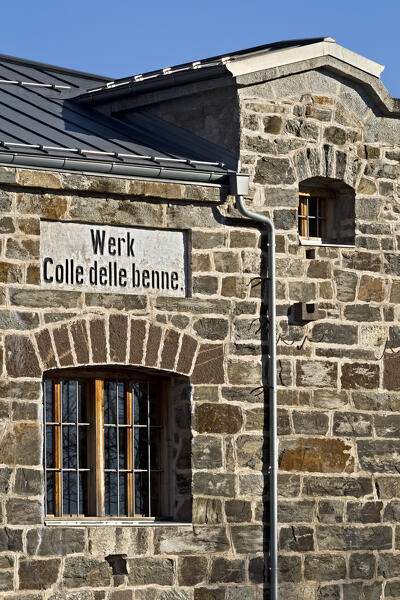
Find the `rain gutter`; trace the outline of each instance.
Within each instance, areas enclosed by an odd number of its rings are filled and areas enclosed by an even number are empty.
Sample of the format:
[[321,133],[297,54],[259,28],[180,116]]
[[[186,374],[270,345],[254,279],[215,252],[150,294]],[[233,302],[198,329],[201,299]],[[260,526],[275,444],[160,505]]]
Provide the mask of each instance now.
[[25,155],[13,152],[0,152],[0,165],[27,168],[85,173],[92,174],[154,180],[162,180],[168,182],[176,182],[203,185],[227,185],[229,181],[229,171],[215,171],[203,169],[182,169],[159,165],[145,166],[134,164],[123,164],[111,161],[82,160],[71,158]]
[[275,230],[273,222],[267,217],[249,210],[244,206],[243,196],[248,194],[249,180],[248,175],[237,173],[231,175],[231,194],[236,195],[236,206],[242,215],[261,224],[267,233],[268,239],[268,346],[269,358],[267,387],[269,391],[269,423],[270,457],[269,468],[270,544],[269,566],[270,574],[270,600],[278,600],[278,546],[277,525],[278,521],[277,510],[277,497],[278,493],[277,476],[278,469],[277,464],[277,411],[276,388],[276,307],[275,274]]

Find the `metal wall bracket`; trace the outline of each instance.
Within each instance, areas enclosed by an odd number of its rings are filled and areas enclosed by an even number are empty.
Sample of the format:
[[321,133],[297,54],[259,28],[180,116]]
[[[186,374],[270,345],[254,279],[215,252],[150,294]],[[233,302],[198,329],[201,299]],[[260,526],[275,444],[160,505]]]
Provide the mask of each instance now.
[[292,318],[295,323],[299,323],[313,321],[318,320],[319,316],[318,303],[308,303],[298,302],[293,305],[292,310]]

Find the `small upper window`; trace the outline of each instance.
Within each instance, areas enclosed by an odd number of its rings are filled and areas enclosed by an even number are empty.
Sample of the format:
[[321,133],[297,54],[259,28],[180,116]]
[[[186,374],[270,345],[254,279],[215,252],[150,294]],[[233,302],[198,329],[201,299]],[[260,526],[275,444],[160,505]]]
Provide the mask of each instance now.
[[103,372],[94,373],[89,370],[56,377],[50,376],[44,380],[44,407],[45,445],[44,452],[47,514],[56,517],[123,517],[144,518],[167,517],[168,505],[165,491],[167,487],[166,442],[166,389],[165,380],[152,376],[146,380],[142,374]]
[[355,231],[354,218],[355,195],[353,189],[341,182],[319,178],[314,178],[301,183],[299,192],[298,229],[301,243],[321,244],[354,245],[354,235]]
[[299,192],[299,235],[305,238],[310,238],[327,239],[328,235],[328,227],[330,223],[328,219],[328,212],[333,198],[321,192]]

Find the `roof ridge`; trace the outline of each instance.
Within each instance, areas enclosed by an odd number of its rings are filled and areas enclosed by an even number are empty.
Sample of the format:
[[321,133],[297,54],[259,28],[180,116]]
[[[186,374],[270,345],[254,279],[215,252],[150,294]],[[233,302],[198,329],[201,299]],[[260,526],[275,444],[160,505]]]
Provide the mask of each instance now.
[[110,77],[77,70],[71,68],[54,65],[31,60],[4,54],[0,54],[0,61],[1,61],[19,64],[35,67],[42,69],[46,69],[57,72],[62,73],[67,73],[89,78],[102,80],[106,82],[111,80]]
[[86,92],[89,93],[103,89],[113,88],[122,85],[137,82],[156,77],[175,73],[180,71],[220,65],[229,60],[233,60],[237,57],[255,53],[270,49],[271,51],[301,45],[307,45],[324,41],[336,42],[333,37],[316,37],[314,38],[307,38],[274,42],[236,51],[229,52],[211,57],[187,62],[142,73],[109,81],[103,87],[91,89]]

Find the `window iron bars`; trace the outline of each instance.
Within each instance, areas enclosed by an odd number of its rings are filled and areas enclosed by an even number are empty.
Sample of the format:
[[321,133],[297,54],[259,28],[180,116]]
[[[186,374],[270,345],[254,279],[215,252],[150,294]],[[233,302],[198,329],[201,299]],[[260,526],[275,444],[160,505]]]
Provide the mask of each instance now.
[[326,198],[318,196],[312,196],[308,193],[300,192],[298,216],[299,224],[299,233],[301,237],[316,237],[318,238],[325,237],[326,233]]
[[[124,382],[105,380],[104,384],[112,384],[116,393],[108,400],[108,408],[114,404],[115,423],[104,423],[103,444],[105,443],[106,430],[115,430],[116,452],[114,458],[114,468],[107,468],[104,463],[104,474],[109,473],[108,491],[110,498],[110,509],[113,491],[111,487],[111,472],[116,474],[117,517],[123,512],[128,516],[152,516],[152,501],[151,474],[162,473],[162,469],[152,465],[152,431],[161,430],[161,426],[152,422],[153,416],[150,409],[151,396],[149,383]],[[52,473],[52,500],[54,516],[61,517],[73,514],[71,510],[66,511],[65,506],[71,507],[71,497],[74,496],[78,515],[85,512],[81,495],[82,475],[92,470],[95,465],[81,466],[80,427],[85,427],[87,432],[92,425],[87,419],[80,421],[79,410],[88,399],[87,381],[71,380],[45,380],[43,385],[44,397],[44,457],[46,482]],[[70,431],[75,427],[75,447],[64,444],[63,432],[66,427]],[[51,458],[53,466],[48,465],[47,433],[49,428],[52,434]],[[144,461],[140,455],[143,449],[140,439],[140,431],[146,432],[145,438],[147,443]],[[120,431],[125,437],[123,452],[125,465],[121,467]],[[121,511],[121,476],[124,476],[124,511]],[[76,473],[76,482],[66,481],[65,474]],[[75,465],[70,467],[70,455],[75,456]],[[75,411],[75,420],[71,420],[71,404]],[[49,513],[49,500],[46,487],[46,504]],[[121,401],[125,405],[121,423]],[[75,390],[71,401],[71,387]],[[82,449],[87,455],[87,446]],[[139,404],[144,404],[139,411]],[[63,420],[66,413],[68,420]],[[48,420],[49,413],[53,417]],[[64,409],[67,401],[69,406]],[[102,393],[106,396],[106,390]],[[156,452],[161,450],[157,447]]]

